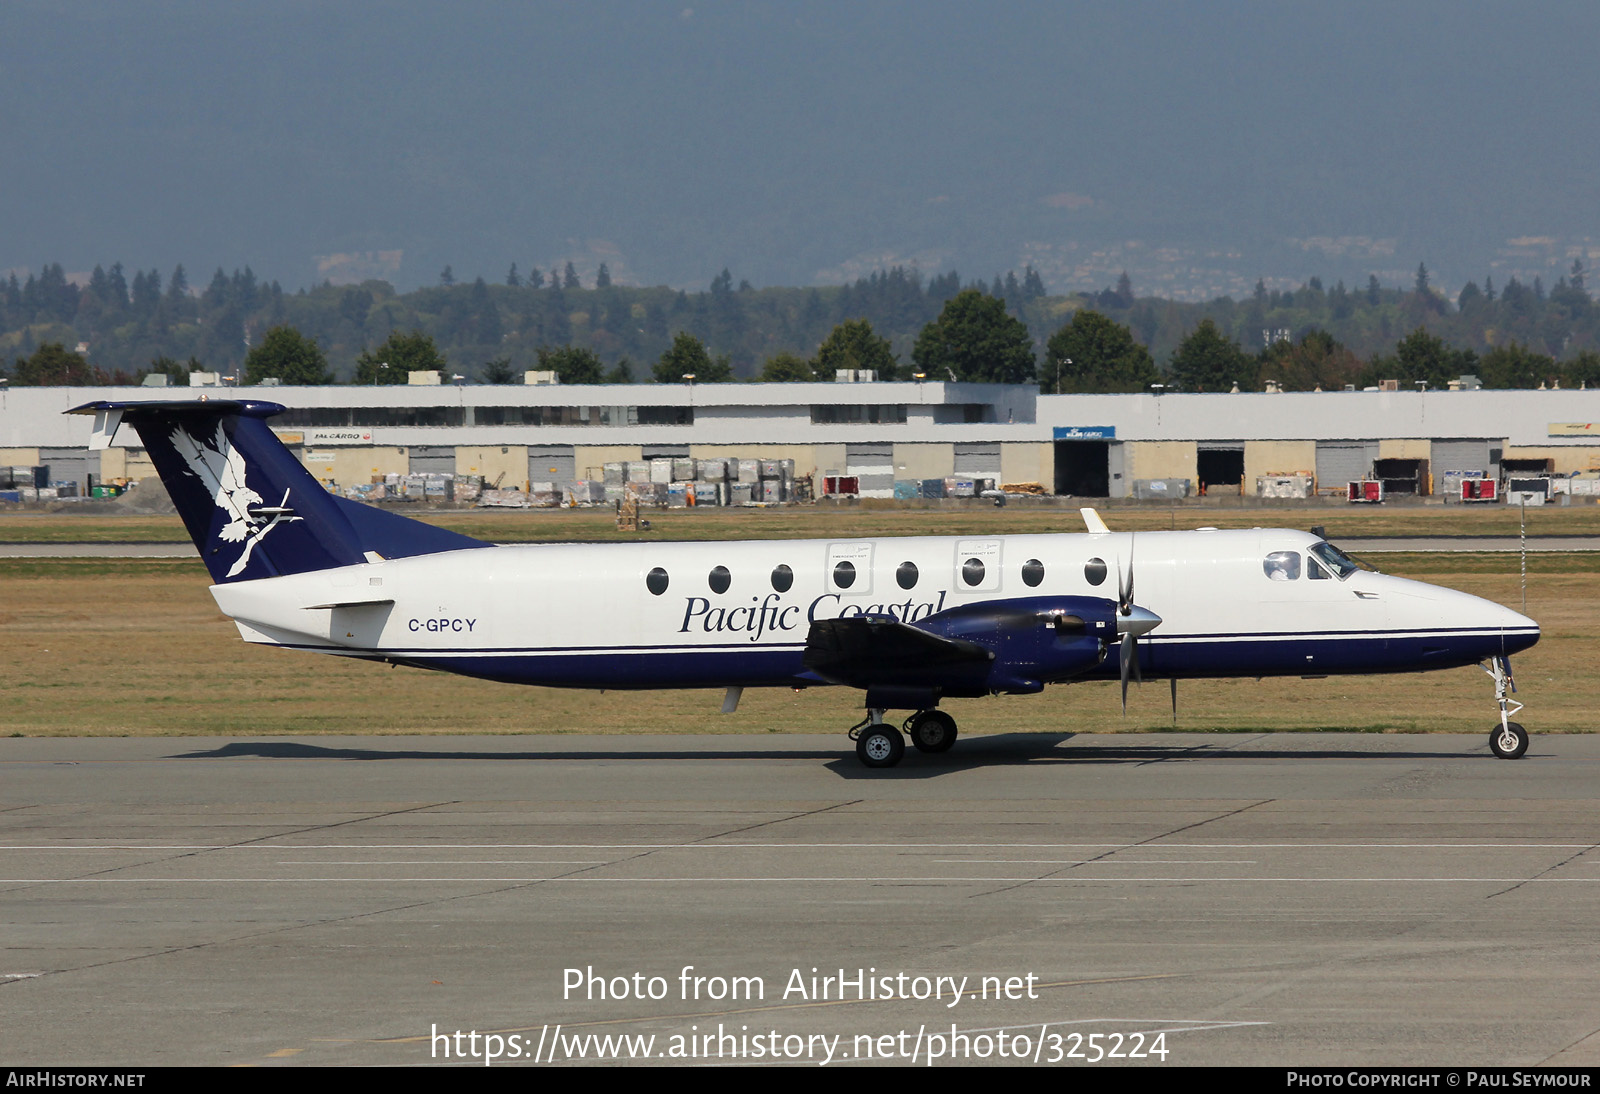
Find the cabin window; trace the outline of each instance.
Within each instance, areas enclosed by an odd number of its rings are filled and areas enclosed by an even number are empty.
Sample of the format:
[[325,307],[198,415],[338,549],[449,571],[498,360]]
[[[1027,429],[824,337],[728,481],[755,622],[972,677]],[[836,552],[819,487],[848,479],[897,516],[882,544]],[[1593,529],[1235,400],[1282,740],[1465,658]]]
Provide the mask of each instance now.
[[1090,585],[1099,586],[1105,581],[1108,571],[1106,562],[1099,557],[1089,559],[1084,568],[1085,578]]
[[669,582],[667,571],[660,567],[655,567],[649,571],[646,577],[647,589],[654,595],[660,596],[667,590]]
[[912,561],[905,561],[897,568],[896,579],[899,587],[905,590],[912,590],[917,583],[919,576],[918,567]]
[[841,589],[847,589],[855,582],[856,572],[854,565],[848,561],[841,561],[835,567],[833,573],[834,584]]
[[731,574],[727,568],[719,565],[713,568],[708,575],[708,583],[710,588],[714,593],[721,594],[726,592],[731,582]]
[[1043,582],[1045,572],[1043,563],[1037,559],[1030,559],[1023,563],[1021,574],[1024,584],[1031,588],[1036,588]]
[[1264,572],[1269,579],[1277,581],[1287,581],[1299,579],[1301,569],[1301,557],[1298,552],[1290,551],[1271,552],[1265,557],[1263,565]]
[[983,583],[986,571],[984,564],[979,558],[969,558],[962,564],[961,573],[963,582],[969,586],[977,586]]
[[771,579],[772,588],[779,593],[786,593],[792,586],[794,578],[792,569],[787,564],[780,564],[772,570]]

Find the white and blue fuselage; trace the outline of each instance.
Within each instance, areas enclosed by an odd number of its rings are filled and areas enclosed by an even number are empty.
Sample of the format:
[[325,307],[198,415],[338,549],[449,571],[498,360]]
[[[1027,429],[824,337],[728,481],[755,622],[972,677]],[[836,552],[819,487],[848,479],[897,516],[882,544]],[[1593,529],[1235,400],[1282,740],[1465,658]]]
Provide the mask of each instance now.
[[[1137,604],[1161,619],[1138,643],[1138,666],[1146,677],[1309,675],[1419,671],[1467,665],[1521,651],[1538,640],[1538,624],[1513,610],[1465,593],[1344,565],[1336,551],[1311,534],[1283,529],[866,539],[511,546],[439,553],[213,586],[216,601],[249,641],[340,655],[381,659],[511,682],[586,688],[659,688],[808,685],[820,682],[801,662],[812,622],[866,615],[914,624],[960,607],[988,602],[1070,597],[1116,599],[1121,575],[1137,568]],[[1117,677],[1118,662],[1109,657],[1066,678]]]
[[891,767],[903,753],[903,738],[882,720],[887,710],[914,710],[905,727],[919,751],[950,748],[958,727],[938,706],[943,698],[1039,691],[1049,684],[1102,676],[1168,678],[1406,672],[1488,663],[1502,714],[1490,747],[1509,759],[1523,754],[1527,733],[1513,722],[1509,657],[1539,640],[1535,622],[1500,605],[1460,592],[1370,572],[1311,534],[1282,530],[1113,533],[1088,509],[1081,534],[818,540],[497,546],[328,494],[265,424],[283,406],[247,400],[190,401],[105,401],[76,408],[96,416],[92,443],[104,446],[124,419],[137,430],[212,577],[215,600],[250,642],[424,667],[508,682],[579,688],[730,688],[726,710],[744,687],[837,684],[864,690],[868,719],[852,731],[863,763]]

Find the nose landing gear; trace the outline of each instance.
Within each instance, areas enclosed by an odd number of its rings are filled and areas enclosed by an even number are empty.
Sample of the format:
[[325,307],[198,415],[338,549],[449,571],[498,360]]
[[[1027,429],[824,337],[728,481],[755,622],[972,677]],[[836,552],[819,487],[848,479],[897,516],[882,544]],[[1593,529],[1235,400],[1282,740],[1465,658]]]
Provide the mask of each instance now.
[[1499,708],[1500,722],[1490,733],[1489,745],[1494,755],[1503,759],[1517,759],[1524,755],[1529,745],[1529,735],[1521,724],[1509,719],[1523,708],[1523,704],[1509,697],[1516,689],[1508,657],[1500,656],[1492,659],[1488,665],[1479,665],[1494,680],[1496,700]]

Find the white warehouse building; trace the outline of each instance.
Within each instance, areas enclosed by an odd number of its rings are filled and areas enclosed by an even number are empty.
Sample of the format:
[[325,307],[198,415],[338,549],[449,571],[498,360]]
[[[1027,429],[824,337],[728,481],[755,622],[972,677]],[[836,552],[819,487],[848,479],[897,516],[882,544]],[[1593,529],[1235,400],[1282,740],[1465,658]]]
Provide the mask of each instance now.
[[1348,480],[1379,477],[1403,493],[1436,493],[1448,474],[1573,476],[1600,470],[1600,391],[1414,391],[1198,394],[1040,395],[1033,386],[930,382],[781,384],[357,386],[177,389],[142,387],[0,388],[0,465],[33,466],[51,483],[136,480],[154,474],[133,431],[122,431],[108,451],[89,450],[90,419],[62,412],[101,399],[240,398],[279,402],[289,409],[270,424],[317,478],[332,484],[368,483],[387,474],[435,472],[478,476],[507,488],[601,478],[604,464],[661,457],[793,459],[796,476],[854,475],[864,496],[892,496],[894,482],[960,476],[1039,484],[1045,492],[1090,497],[1137,495],[1141,483],[1186,481],[1209,492],[1255,494],[1260,477],[1311,476],[1321,493],[1342,492]]

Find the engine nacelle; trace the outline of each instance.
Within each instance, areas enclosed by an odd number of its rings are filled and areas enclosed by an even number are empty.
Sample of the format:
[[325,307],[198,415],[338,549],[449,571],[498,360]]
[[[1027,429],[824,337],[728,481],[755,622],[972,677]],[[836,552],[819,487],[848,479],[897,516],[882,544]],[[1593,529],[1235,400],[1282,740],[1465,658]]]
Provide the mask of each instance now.
[[988,692],[1030,693],[1040,691],[1045,684],[1071,679],[1098,666],[1105,658],[1108,644],[1117,641],[1117,603],[1105,598],[1068,596],[1016,598],[955,607],[909,625],[946,638],[969,642],[989,650],[994,657],[976,690],[970,678],[960,681],[961,691],[946,687],[945,694],[982,694]]

